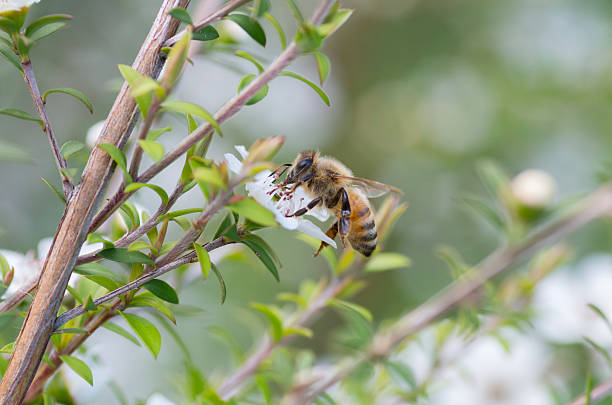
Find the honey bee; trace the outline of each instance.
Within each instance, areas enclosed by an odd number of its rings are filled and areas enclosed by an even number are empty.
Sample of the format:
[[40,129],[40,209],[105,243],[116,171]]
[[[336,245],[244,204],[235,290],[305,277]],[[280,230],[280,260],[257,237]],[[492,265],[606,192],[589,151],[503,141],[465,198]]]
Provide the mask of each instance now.
[[[290,193],[298,187],[302,187],[313,199],[304,207],[286,216],[300,216],[305,214],[310,210],[321,204],[337,219],[326,233],[333,240],[339,232],[343,246],[345,246],[345,236],[353,248],[368,258],[375,249],[377,245],[378,234],[374,218],[374,214],[368,198],[380,196],[390,191],[399,194],[404,193],[395,187],[371,180],[354,177],[352,171],[339,161],[334,158],[320,155],[318,151],[307,150],[300,153],[292,163],[283,165],[273,173],[278,177],[288,170],[288,174],[280,186],[288,189]],[[324,247],[329,245],[322,241],[320,246],[315,255],[316,257]],[[279,173],[281,167],[285,168]]]

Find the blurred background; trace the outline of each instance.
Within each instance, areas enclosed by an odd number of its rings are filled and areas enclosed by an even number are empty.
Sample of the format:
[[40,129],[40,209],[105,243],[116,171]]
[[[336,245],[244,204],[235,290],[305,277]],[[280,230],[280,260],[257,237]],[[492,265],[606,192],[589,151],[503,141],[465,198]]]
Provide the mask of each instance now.
[[[321,49],[332,59],[331,75],[323,87],[331,97],[331,108],[324,105],[314,91],[296,81],[282,77],[271,82],[269,96],[224,124],[224,139],[214,138],[210,155],[218,161],[236,145],[250,145],[255,139],[279,134],[288,138],[276,161],[291,161],[303,148],[316,148],[343,161],[357,175],[400,187],[410,205],[393,229],[384,249],[406,253],[413,261],[411,268],[372,276],[355,301],[370,309],[377,323],[408,311],[452,280],[447,267],[434,253],[440,245],[454,246],[473,265],[499,243],[494,229],[467,210],[460,200],[466,194],[486,195],[475,169],[481,159],[493,159],[512,176],[529,167],[549,172],[557,183],[557,200],[589,191],[597,187],[597,172],[610,159],[612,120],[612,3],[600,0],[581,2],[559,0],[490,2],[479,0],[345,0],[342,5],[356,9],[352,17]],[[30,17],[52,13],[69,13],[75,17],[68,28],[41,42],[31,53],[40,88],[71,87],[82,90],[96,106],[93,116],[71,98],[59,95],[48,98],[49,115],[59,141],[84,140],[88,129],[106,116],[114,99],[119,77],[117,63],[131,64],[160,4],[149,0],[86,2],[75,0],[45,0],[32,8]],[[220,266],[228,285],[227,303],[220,307],[218,284],[195,281],[182,292],[181,302],[206,309],[203,315],[179,319],[178,328],[201,372],[212,377],[226,374],[233,368],[230,356],[209,333],[210,326],[224,325],[247,349],[265,327],[248,313],[249,301],[272,303],[278,291],[295,291],[301,279],[318,279],[328,271],[323,258],[312,258],[312,249],[284,229],[265,230],[265,239],[275,248],[283,265],[280,284],[276,283],[258,261],[245,252],[248,262],[228,259]],[[6,152],[0,164],[0,248],[23,252],[36,249],[39,240],[53,235],[63,208],[39,178],[43,177],[60,186],[48,143],[36,124],[0,116],[0,140]],[[146,399],[153,390],[176,399],[176,382],[185,364],[175,343],[164,333],[161,357],[155,362],[148,352],[102,330],[90,340],[90,347],[103,364],[93,377],[101,383],[92,389],[74,380],[84,404],[113,402],[102,382],[113,380],[133,398]],[[235,93],[241,75],[253,72],[250,64],[228,53],[204,46],[189,67],[175,96],[214,111]],[[34,112],[28,90],[14,67],[0,61],[0,108],[12,107]],[[578,259],[610,248],[610,228],[597,223],[570,237]],[[262,48],[228,24],[222,28],[244,49],[268,62],[281,50],[271,25],[265,25],[269,45]],[[331,348],[328,330],[338,319],[332,314],[324,316],[315,327],[315,340],[299,342],[324,353]],[[272,11],[290,36],[296,28],[285,1],[272,0]],[[184,135],[184,122],[168,115],[160,125],[172,125],[175,131],[161,140],[168,148]],[[289,68],[316,82],[316,66],[312,57],[302,57]],[[152,181],[165,187],[174,187],[179,165]],[[193,207],[204,202],[194,189],[178,207]],[[134,201],[149,210],[156,208],[157,201],[142,193]],[[88,154],[73,158],[72,165],[82,169]],[[306,16],[316,3],[311,0],[301,0]],[[0,333],[7,342],[18,332],[14,328]],[[9,150],[7,145],[24,150],[24,155]]]

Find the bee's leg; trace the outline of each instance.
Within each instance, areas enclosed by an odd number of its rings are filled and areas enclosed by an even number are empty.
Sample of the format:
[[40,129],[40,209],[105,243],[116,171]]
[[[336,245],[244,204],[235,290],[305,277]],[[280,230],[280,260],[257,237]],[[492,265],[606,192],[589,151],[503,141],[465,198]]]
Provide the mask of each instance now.
[[304,183],[308,182],[312,177],[312,173],[309,173],[300,179],[295,183],[293,185],[291,188],[290,193],[292,193],[300,186]]
[[348,234],[350,223],[349,219],[351,215],[351,209],[349,200],[348,195],[345,189],[341,187],[340,191],[341,195],[341,204],[340,217],[338,221],[338,228],[340,235],[341,240],[343,247],[347,247],[343,238]]
[[[332,239],[334,239],[336,236],[338,232],[338,221],[337,221],[333,223],[333,225],[326,231],[326,235]],[[316,257],[322,250],[324,248],[330,245],[322,240],[321,243],[318,249],[315,253],[314,256]]]
[[287,217],[296,217],[301,216],[305,214],[311,209],[315,207],[322,201],[322,197],[317,197],[308,203],[308,205],[304,208],[302,208],[296,211],[292,214],[289,214],[285,216]]

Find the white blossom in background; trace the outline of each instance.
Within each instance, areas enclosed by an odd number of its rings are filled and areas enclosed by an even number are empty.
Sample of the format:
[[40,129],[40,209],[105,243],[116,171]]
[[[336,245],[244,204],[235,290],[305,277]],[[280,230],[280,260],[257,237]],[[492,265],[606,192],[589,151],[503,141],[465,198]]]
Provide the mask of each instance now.
[[612,320],[612,255],[604,254],[594,254],[576,263],[562,267],[544,279],[536,286],[532,304],[535,315],[533,322],[536,331],[552,342],[571,343],[583,341],[583,337],[587,337],[606,347],[612,346],[612,333],[605,323],[587,304],[595,304],[608,318]]
[[0,250],[0,254],[4,256],[10,267],[14,268],[14,273],[12,281],[7,290],[0,297],[7,298],[15,293],[24,286],[28,284],[36,278],[40,272],[41,264],[39,260],[34,257],[33,253],[22,254],[18,252],[6,250]]
[[172,401],[171,401],[163,395],[159,393],[153,393],[147,400],[145,404],[146,405],[176,405],[176,403]]
[[429,404],[436,405],[548,405],[553,403],[543,377],[546,375],[549,355],[546,347],[530,336],[515,334],[508,341],[511,349],[508,353],[497,340],[491,337],[480,337],[462,351],[453,368],[448,370],[443,377],[439,378],[438,390],[431,393]]
[[41,0],[0,0],[0,14],[6,11],[19,10],[24,7],[28,7],[34,4],[39,2]]
[[529,207],[538,208],[543,208],[552,203],[556,188],[555,180],[547,173],[541,170],[529,169],[518,174],[511,182],[511,191],[515,198],[522,204]]
[[86,145],[91,148],[95,146],[99,136],[100,135],[105,122],[106,121],[102,120],[92,125],[88,130],[86,136]]
[[[310,221],[302,217],[287,217],[286,215],[306,206],[313,198],[306,193],[304,189],[300,187],[293,193],[293,197],[289,199],[280,198],[278,201],[274,201],[274,197],[277,196],[279,191],[270,170],[263,170],[255,175],[253,180],[245,185],[248,195],[254,198],[257,202],[270,211],[274,213],[276,221],[284,228],[290,230],[297,230],[303,233],[323,241],[336,248],[336,243],[330,238],[318,227]],[[230,171],[238,175],[242,169],[242,163],[233,155],[228,153],[224,155]],[[313,209],[309,210],[307,214],[316,218],[321,221],[326,221],[329,217],[328,211],[319,205]],[[235,147],[244,160],[248,155],[248,152],[244,146],[239,145]]]

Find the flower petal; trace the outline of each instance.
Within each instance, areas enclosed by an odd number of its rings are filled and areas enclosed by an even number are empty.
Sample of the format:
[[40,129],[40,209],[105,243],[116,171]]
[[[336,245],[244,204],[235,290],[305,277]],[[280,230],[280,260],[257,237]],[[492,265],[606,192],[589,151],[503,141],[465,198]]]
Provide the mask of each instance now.
[[314,224],[308,220],[302,218],[299,223],[297,230],[303,233],[323,241],[327,243],[335,248],[337,248],[335,241],[330,238],[319,228]]
[[235,148],[239,153],[243,159],[246,159],[247,155],[248,157],[248,152],[246,148],[242,145],[235,145]]
[[240,173],[242,169],[242,162],[241,162],[233,155],[229,153],[225,153],[224,156],[227,163],[230,171],[236,174]]

